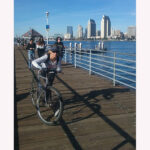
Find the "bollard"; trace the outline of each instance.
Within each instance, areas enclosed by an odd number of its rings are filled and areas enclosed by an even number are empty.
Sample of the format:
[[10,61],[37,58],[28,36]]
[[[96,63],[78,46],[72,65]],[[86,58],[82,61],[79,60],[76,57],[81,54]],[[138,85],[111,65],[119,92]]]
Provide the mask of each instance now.
[[99,41],[98,45],[98,49],[101,50],[101,43]]
[[115,69],[116,63],[116,52],[114,52],[114,58],[113,71],[113,86],[117,85],[116,84],[115,82],[116,78],[116,67]]
[[104,42],[102,42],[101,47],[102,50],[104,50]]
[[70,50],[71,52],[72,50],[72,43],[69,44]]

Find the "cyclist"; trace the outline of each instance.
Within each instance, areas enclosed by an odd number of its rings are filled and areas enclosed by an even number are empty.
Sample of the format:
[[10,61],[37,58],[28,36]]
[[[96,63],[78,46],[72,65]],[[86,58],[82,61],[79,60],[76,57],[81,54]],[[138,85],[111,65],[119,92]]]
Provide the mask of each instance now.
[[[54,101],[52,101],[53,97],[52,99],[54,90],[53,90],[47,87],[52,86],[56,73],[58,58],[57,47],[58,46],[54,45],[50,47],[45,48],[49,51],[44,55],[43,56],[32,61],[32,66],[40,70],[41,76],[46,77],[47,75],[48,81],[48,86],[47,83],[45,89],[46,91],[44,97],[42,97],[41,101],[44,106],[50,106],[52,109],[54,113],[54,117],[56,117],[58,121],[59,117],[60,118],[62,111],[62,102],[60,101],[58,101],[58,103]],[[42,117],[42,121],[43,121],[43,117],[40,114],[40,119]],[[42,112],[42,111],[40,112],[38,109],[39,113],[43,113]],[[38,84],[39,87],[42,85]],[[45,101],[45,97],[46,99],[46,104]],[[47,72],[51,71],[50,72],[50,73]],[[58,108],[57,106],[58,104]],[[52,72],[54,73],[51,73]]]
[[54,45],[50,47],[47,47],[48,52],[44,55],[43,56],[32,61],[32,66],[36,68],[41,70],[41,75],[45,77],[46,75],[46,71],[49,72],[47,71],[52,70],[55,72],[48,77],[50,87],[51,86],[52,86],[55,76],[56,73],[57,63],[58,58],[56,57],[58,57],[56,51],[57,53],[57,47]]

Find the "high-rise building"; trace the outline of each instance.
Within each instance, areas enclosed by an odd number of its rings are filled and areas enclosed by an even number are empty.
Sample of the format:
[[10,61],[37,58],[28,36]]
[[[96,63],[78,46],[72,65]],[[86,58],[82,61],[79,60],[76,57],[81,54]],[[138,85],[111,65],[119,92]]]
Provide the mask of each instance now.
[[100,30],[97,30],[96,32],[96,36],[100,36]]
[[77,36],[79,38],[83,38],[83,27],[80,25],[78,25]]
[[97,30],[96,33],[96,39],[100,39],[100,30]]
[[136,37],[136,27],[134,26],[129,26],[127,30],[127,34],[129,38],[134,37]]
[[120,39],[124,38],[124,35],[122,31],[121,33],[121,31],[117,29],[117,30],[112,28],[111,31],[111,38],[116,39],[122,38]]
[[67,34],[70,34],[71,36],[72,39],[73,37],[73,27],[71,26],[67,26]]
[[115,29],[113,28],[111,28],[111,37],[114,37],[115,35]]
[[96,37],[96,24],[94,20],[93,19],[89,19],[87,29],[87,38],[89,38]]
[[101,22],[101,38],[108,38],[111,34],[111,22],[109,16],[107,16],[103,15]]

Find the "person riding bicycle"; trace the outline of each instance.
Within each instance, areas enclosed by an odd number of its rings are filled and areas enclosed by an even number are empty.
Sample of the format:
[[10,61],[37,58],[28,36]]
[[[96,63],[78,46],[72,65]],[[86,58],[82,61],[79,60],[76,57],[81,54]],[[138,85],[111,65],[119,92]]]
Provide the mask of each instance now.
[[[48,52],[44,55],[43,56],[32,61],[32,66],[40,70],[42,70],[38,72],[38,77],[39,81],[36,83],[38,84],[37,89],[37,97],[36,108],[39,116],[42,121],[48,125],[51,125],[57,123],[61,117],[62,115],[63,108],[61,96],[57,90],[53,87],[52,86],[55,76],[57,68],[58,57],[57,52],[57,47],[58,46],[54,45],[51,47],[47,47]],[[40,76],[45,77],[44,81],[45,84],[42,85],[40,81],[41,81],[44,79]],[[48,78],[48,83],[47,81]],[[40,92],[43,91],[45,92]]]
[[46,72],[51,71],[49,70],[53,70],[55,72],[48,77],[50,87],[51,86],[52,86],[55,76],[57,67],[57,60],[58,60],[57,56],[58,58],[57,53],[57,47],[54,45],[50,47],[47,47],[48,52],[44,55],[43,56],[32,61],[32,66],[40,70],[41,70],[41,75],[45,77],[46,76]]

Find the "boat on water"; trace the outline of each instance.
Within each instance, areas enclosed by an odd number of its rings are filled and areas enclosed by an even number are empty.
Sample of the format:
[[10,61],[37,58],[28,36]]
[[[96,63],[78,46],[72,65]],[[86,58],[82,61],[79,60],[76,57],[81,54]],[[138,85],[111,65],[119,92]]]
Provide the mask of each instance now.
[[97,49],[93,50],[92,49],[92,53],[103,53],[107,52],[107,50],[106,52],[107,48],[102,49],[96,50]]

